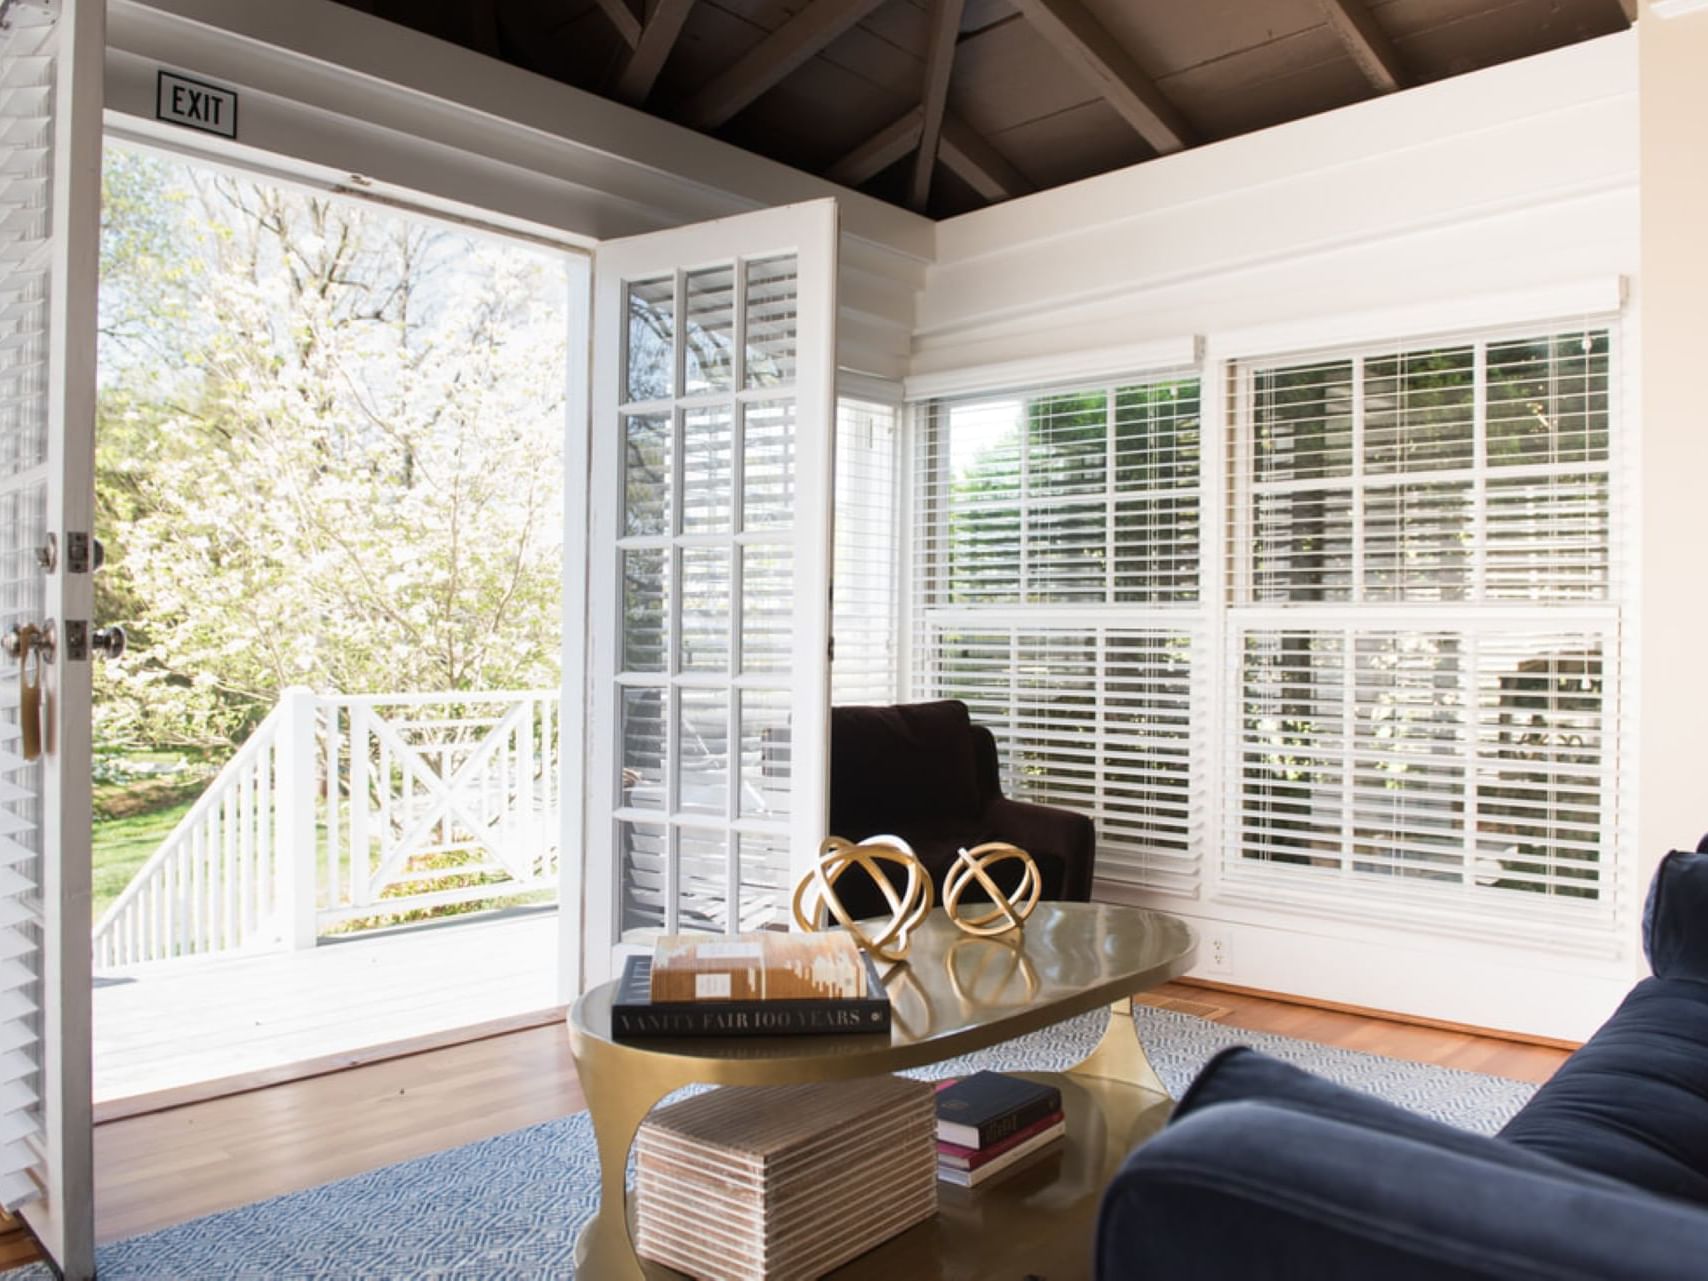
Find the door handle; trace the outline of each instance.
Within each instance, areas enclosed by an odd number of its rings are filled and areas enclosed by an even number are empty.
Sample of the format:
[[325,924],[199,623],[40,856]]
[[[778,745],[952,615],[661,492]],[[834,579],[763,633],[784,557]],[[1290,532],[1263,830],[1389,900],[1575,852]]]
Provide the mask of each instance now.
[[41,691],[43,664],[52,661],[55,648],[55,637],[53,623],[49,621],[39,627],[34,624],[12,625],[0,639],[0,648],[17,659],[20,689],[19,709],[20,755],[26,762],[40,758],[42,748]]
[[126,652],[128,644],[127,633],[122,626],[116,624],[94,629],[91,639],[91,649],[95,656],[111,659],[118,659]]

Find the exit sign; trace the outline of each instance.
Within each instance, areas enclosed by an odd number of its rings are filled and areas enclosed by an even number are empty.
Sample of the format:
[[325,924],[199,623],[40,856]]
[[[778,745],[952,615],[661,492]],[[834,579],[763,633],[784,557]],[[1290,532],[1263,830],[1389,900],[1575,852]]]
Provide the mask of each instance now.
[[157,119],[235,139],[237,118],[237,94],[232,90],[221,88],[161,70],[157,80]]

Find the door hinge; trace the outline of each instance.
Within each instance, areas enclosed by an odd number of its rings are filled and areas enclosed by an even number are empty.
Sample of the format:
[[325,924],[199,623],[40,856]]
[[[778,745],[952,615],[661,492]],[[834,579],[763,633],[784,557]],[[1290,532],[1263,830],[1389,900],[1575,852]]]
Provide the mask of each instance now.
[[67,619],[64,626],[65,657],[67,661],[88,661],[89,656],[88,637],[88,624],[86,620]]
[[90,572],[91,558],[91,540],[88,531],[66,531],[66,569],[68,574],[85,574]]

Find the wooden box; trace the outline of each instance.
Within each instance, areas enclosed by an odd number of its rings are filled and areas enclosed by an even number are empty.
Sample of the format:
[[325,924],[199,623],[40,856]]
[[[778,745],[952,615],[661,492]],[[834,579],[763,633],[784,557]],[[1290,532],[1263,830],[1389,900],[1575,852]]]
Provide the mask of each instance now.
[[887,1075],[832,1083],[775,1087],[732,1087],[710,1091],[653,1113],[636,1136],[635,1242],[638,1255],[697,1277],[723,1281],[803,1281],[818,1277],[937,1213],[937,1173],[934,1093],[930,1084]]

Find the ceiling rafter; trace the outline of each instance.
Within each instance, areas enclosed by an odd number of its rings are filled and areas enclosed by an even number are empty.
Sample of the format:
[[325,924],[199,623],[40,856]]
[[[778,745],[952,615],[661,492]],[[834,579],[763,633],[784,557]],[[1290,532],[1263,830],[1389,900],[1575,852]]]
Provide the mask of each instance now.
[[935,0],[932,8],[926,53],[922,99],[922,125],[909,188],[909,202],[917,210],[924,211],[928,201],[932,176],[937,161],[948,92],[965,0]]
[[1407,85],[1408,78],[1393,42],[1377,22],[1364,0],[1318,0],[1328,22],[1372,85],[1381,92],[1392,92]]
[[1619,6],[1629,23],[1635,24],[1638,20],[1639,0],[1618,0]]
[[985,139],[952,114],[945,113],[939,154],[944,164],[984,198],[992,202],[1023,195],[1035,190],[1035,186]]
[[1107,101],[1160,155],[1175,152],[1192,145],[1194,133],[1185,118],[1112,35],[1078,0],[1014,0],[1015,5],[1030,25],[1094,85]]
[[878,8],[885,0],[814,0],[757,44],[752,50],[696,93],[686,103],[680,116],[686,124],[702,130],[714,128],[724,123]]
[[849,151],[830,166],[824,176],[830,180],[850,187],[859,186],[918,148],[923,126],[923,109],[916,106]]
[[638,47],[643,31],[643,25],[640,19],[630,7],[628,0],[596,0],[598,6],[627,45],[632,49]]
[[614,93],[617,98],[632,105],[640,105],[649,97],[666,60],[676,43],[694,0],[658,0],[642,31],[630,57],[617,78]]

